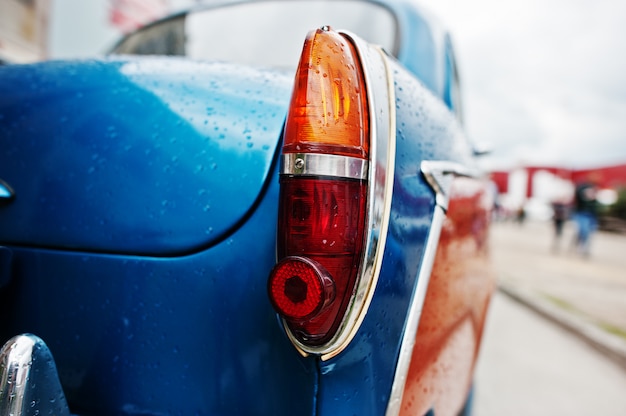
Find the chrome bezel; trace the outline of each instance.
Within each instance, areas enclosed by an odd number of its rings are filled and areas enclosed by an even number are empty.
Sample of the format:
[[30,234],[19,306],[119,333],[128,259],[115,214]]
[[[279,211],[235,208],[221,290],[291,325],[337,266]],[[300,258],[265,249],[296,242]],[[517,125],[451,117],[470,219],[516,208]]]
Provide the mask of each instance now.
[[387,407],[386,416],[395,416],[399,414],[418,329],[418,325],[420,320],[430,280],[442,229],[448,207],[451,187],[455,177],[468,177],[477,178],[483,175],[476,169],[469,168],[459,163],[447,161],[422,161],[421,170],[427,182],[435,193],[436,204],[434,209],[432,222],[427,240],[415,290],[412,297],[402,341],[391,392]]
[[[388,67],[386,53],[379,47],[368,44],[356,36],[346,31],[338,31],[354,45],[362,64],[367,91],[370,119],[370,158],[367,169],[360,168],[361,175],[366,175],[369,184],[368,189],[366,232],[364,254],[355,288],[341,323],[335,335],[325,344],[318,346],[310,346],[299,341],[290,330],[284,319],[283,326],[289,339],[300,353],[304,356],[311,354],[318,355],[323,362],[338,355],[347,347],[356,334],[367,312],[373,296],[382,264],[390,213],[395,166],[396,132],[395,94],[392,73]],[[305,160],[302,168],[306,168],[308,172],[319,171],[324,163],[316,163],[325,160],[334,160],[334,158],[319,159],[319,155],[314,155],[312,164]],[[297,156],[283,158],[282,170],[286,173],[295,166]],[[357,171],[351,167],[347,169],[335,167],[335,172],[346,172],[350,175]],[[347,176],[335,175],[342,178]]]
[[353,157],[311,153],[288,153],[281,156],[281,166],[280,173],[290,175],[326,176],[346,178],[363,180],[367,178],[369,161]]

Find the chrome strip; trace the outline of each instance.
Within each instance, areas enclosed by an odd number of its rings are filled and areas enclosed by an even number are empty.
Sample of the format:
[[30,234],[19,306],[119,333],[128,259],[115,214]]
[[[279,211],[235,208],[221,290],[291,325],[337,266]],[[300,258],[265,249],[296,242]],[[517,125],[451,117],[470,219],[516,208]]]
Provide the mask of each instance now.
[[380,271],[386,241],[390,212],[395,168],[396,130],[395,96],[392,72],[387,66],[386,55],[382,48],[370,45],[350,33],[339,31],[353,42],[362,62],[369,102],[371,139],[370,148],[370,167],[367,173],[369,181],[367,231],[363,260],[356,288],[341,324],[334,337],[324,345],[315,347],[308,346],[299,342],[288,329],[287,325],[283,322],[287,335],[298,351],[303,355],[313,354],[320,355],[323,362],[336,356],[347,347],[356,334],[366,314],[374,293]]
[[0,180],[0,203],[3,201],[11,200],[14,198],[15,194],[12,188],[6,182],[1,179]]
[[417,284],[411,302],[402,341],[395,374],[387,409],[386,416],[395,416],[399,414],[418,329],[419,324],[437,250],[440,236],[449,202],[451,186],[455,177],[479,177],[483,174],[478,170],[468,168],[459,163],[446,161],[422,161],[421,170],[426,180],[435,193],[436,203],[434,210],[432,223],[425,247],[424,255],[418,276]]
[[477,169],[469,168],[459,163],[447,161],[422,161],[421,166],[421,170],[430,186],[432,187],[436,194],[436,203],[446,211],[448,207],[450,190],[454,177],[465,177],[478,178],[482,176],[482,172]]
[[369,162],[366,160],[352,157],[324,154],[298,153],[282,154],[280,174],[327,176],[357,179],[366,179],[368,174],[368,166]]
[[440,235],[445,217],[444,209],[438,205],[434,209],[433,219],[425,249],[421,267],[418,276],[418,281],[412,298],[408,316],[403,336],[395,374],[387,409],[386,416],[395,416],[399,414],[403,395],[409,368],[416,339],[417,331],[431,275]]

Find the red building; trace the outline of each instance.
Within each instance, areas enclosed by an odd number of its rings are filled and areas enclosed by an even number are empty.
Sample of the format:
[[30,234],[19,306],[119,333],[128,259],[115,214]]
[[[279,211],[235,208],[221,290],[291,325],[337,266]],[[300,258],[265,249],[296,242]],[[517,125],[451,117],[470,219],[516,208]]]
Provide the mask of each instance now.
[[[626,187],[626,164],[622,164],[611,166],[599,167],[588,169],[568,169],[559,167],[543,166],[528,166],[521,169],[526,171],[527,175],[526,194],[527,199],[534,196],[534,179],[537,172],[548,172],[557,177],[570,182],[574,185],[587,182],[593,183],[602,189],[607,189],[618,190]],[[509,185],[510,171],[493,171],[491,176],[501,194],[505,194],[509,192]]]

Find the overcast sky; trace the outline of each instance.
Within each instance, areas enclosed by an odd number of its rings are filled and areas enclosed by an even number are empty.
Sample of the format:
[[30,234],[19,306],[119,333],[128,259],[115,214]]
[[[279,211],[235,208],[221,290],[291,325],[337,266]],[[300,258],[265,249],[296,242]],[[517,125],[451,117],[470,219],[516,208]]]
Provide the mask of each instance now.
[[[463,84],[466,131],[475,142],[488,145],[495,150],[490,158],[492,165],[547,164],[568,167],[589,167],[626,162],[626,0],[421,0],[420,4],[434,12],[453,34]],[[77,36],[76,33],[98,32],[99,38],[104,40],[98,51],[111,44],[114,34],[89,22],[107,16],[107,0],[54,0],[54,16],[63,16],[74,12],[69,24],[86,26],[76,30],[53,30],[52,51],[62,56],[69,43],[87,50],[94,50],[94,36]],[[178,7],[193,0],[170,0],[171,4]]]
[[422,0],[423,4],[435,12],[453,33],[462,77],[467,131],[475,141],[489,143],[494,148],[493,159],[511,164],[553,164],[571,167],[585,167],[626,162],[626,0]]

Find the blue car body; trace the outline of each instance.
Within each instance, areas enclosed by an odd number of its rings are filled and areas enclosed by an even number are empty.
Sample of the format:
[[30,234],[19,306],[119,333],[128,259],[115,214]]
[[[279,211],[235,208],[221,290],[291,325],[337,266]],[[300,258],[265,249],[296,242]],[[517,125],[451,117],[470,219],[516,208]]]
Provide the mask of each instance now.
[[[0,202],[0,338],[5,341],[21,333],[36,334],[50,350],[69,410],[78,415],[250,414],[277,415],[379,415],[388,412],[398,361],[436,206],[436,194],[422,174],[422,160],[444,160],[474,167],[473,155],[457,121],[458,103],[454,98],[455,71],[449,39],[409,1],[382,1],[398,19],[400,49],[389,62],[395,81],[397,143],[394,188],[386,245],[375,295],[355,337],[341,354],[324,361],[313,355],[302,357],[289,342],[267,297],[267,275],[276,262],[279,157],[282,131],[293,86],[293,72],[170,57],[113,56],[97,60],[48,62],[0,67],[0,175],[6,195]],[[33,390],[33,409],[56,408]]]

